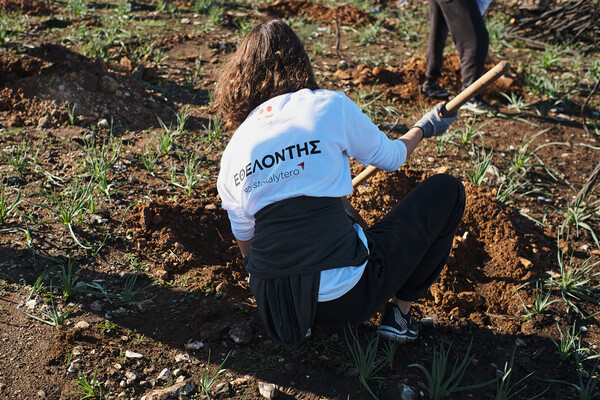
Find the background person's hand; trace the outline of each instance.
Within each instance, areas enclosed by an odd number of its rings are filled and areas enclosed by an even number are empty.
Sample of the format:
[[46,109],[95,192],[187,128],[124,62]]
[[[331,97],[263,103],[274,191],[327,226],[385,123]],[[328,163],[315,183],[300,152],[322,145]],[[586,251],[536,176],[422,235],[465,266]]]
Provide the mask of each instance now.
[[414,126],[420,128],[423,132],[423,137],[428,138],[434,136],[439,136],[446,132],[449,126],[457,119],[458,115],[459,114],[455,113],[445,117],[440,117],[440,112],[445,103],[442,102],[437,104],[418,121]]

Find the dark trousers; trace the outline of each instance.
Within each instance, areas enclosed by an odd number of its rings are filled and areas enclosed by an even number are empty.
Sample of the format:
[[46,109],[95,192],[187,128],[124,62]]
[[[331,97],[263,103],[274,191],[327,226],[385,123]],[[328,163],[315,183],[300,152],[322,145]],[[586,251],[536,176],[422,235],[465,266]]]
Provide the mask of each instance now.
[[411,301],[417,300],[439,275],[447,260],[456,230],[464,212],[465,202],[465,194],[463,185],[459,180],[448,175],[439,174],[429,178],[419,185],[385,216],[366,231],[370,253],[364,273],[359,282],[350,291],[340,298],[325,302],[318,302],[315,325],[343,325],[347,323],[358,323],[366,320],[378,312],[393,295],[402,300]]
[[427,55],[426,80],[432,83],[440,78],[444,49],[448,32],[450,32],[460,58],[463,90],[471,84],[483,74],[489,43],[489,38],[485,23],[478,7],[476,0],[429,0],[430,14],[430,29]]

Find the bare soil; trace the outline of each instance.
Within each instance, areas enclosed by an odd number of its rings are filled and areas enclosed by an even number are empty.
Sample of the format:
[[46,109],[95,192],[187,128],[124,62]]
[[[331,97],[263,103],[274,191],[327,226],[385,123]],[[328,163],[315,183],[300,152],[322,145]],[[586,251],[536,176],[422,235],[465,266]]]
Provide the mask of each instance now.
[[[1,1],[1,9],[29,14],[33,28],[17,45],[0,48],[0,175],[10,200],[19,192],[23,201],[0,228],[0,399],[80,399],[77,376],[91,380],[95,370],[109,397],[137,399],[171,383],[156,378],[165,367],[198,384],[204,374],[225,369],[211,390],[211,399],[260,399],[259,385],[265,381],[277,385],[278,399],[371,399],[360,385],[346,345],[344,328],[314,328],[313,336],[297,349],[279,347],[267,337],[250,292],[240,255],[216,190],[219,157],[232,132],[213,135],[207,129],[210,118],[209,93],[225,61],[242,36],[233,23],[243,17],[305,17],[317,28],[329,28],[326,50],[313,58],[323,88],[348,91],[353,97],[360,89],[383,94],[376,104],[394,105],[406,126],[418,118],[420,110],[434,103],[419,93],[425,71],[424,47],[405,58],[406,48],[385,39],[392,29],[367,48],[369,53],[394,52],[393,63],[384,66],[354,62],[355,57],[367,49],[341,35],[344,64],[338,59],[336,24],[358,28],[373,23],[374,15],[347,4],[333,8],[307,1],[279,1],[262,4],[255,9],[227,1],[222,25],[200,32],[182,19],[199,20],[186,2],[177,3],[179,15],[159,12],[151,1],[133,2],[135,20],[168,21],[161,29],[152,32],[154,43],[168,58],[158,61],[147,55],[135,62],[112,45],[110,61],[82,56],[75,42],[55,43],[55,30],[90,26],[90,20],[74,18],[52,29],[42,29],[52,19],[67,21],[57,6],[42,1]],[[571,362],[562,360],[549,336],[557,339],[570,327],[575,326],[590,354],[598,354],[600,306],[577,300],[581,315],[562,302],[555,302],[542,313],[524,319],[524,306],[534,303],[534,281],[557,275],[559,248],[576,264],[598,261],[600,252],[585,228],[556,244],[562,218],[552,207],[563,209],[584,185],[598,161],[598,137],[586,134],[578,111],[585,98],[580,94],[571,98],[571,106],[552,110],[546,115],[511,110],[501,93],[513,92],[538,105],[546,100],[524,89],[521,70],[514,68],[510,75],[486,90],[484,97],[498,106],[503,116],[479,116],[486,149],[495,151],[494,167],[507,168],[513,150],[544,130],[531,144],[540,160],[554,171],[556,180],[541,166],[533,167],[528,176],[545,190],[516,198],[509,206],[496,201],[497,178],[489,172],[482,187],[469,183],[466,173],[472,166],[473,148],[457,142],[439,153],[433,140],[425,143],[399,172],[379,173],[354,191],[349,200],[369,224],[376,222],[424,178],[436,173],[449,173],[464,179],[468,204],[446,268],[416,308],[422,318],[428,318],[417,341],[399,347],[391,364],[382,369],[370,385],[381,399],[397,399],[403,384],[416,388],[425,379],[412,363],[430,366],[434,348],[451,345],[451,364],[470,350],[474,357],[462,384],[469,385],[493,380],[515,354],[513,383],[534,371],[518,398],[527,398],[548,389],[541,399],[576,398],[572,387],[549,380],[579,381]],[[91,249],[83,249],[48,209],[44,191],[60,193],[71,181],[89,182],[92,176],[80,166],[91,148],[100,150],[112,135],[122,142],[119,160],[108,173],[114,188],[109,199],[96,190],[97,206],[73,224],[75,237]],[[111,294],[121,293],[134,275],[137,292],[132,302],[96,294],[54,295],[60,310],[74,309],[58,329],[25,316],[24,312],[41,317],[51,284],[60,284],[56,270],[41,280],[46,292],[32,293],[39,275],[67,257],[73,259],[79,282],[95,283]],[[153,174],[145,168],[141,156],[154,147],[162,130],[158,118],[174,130],[177,112],[184,110],[190,117],[169,153],[159,157]],[[189,196],[172,179],[182,184],[182,154],[198,158],[204,174]],[[453,47],[445,60],[441,84],[455,94],[460,88],[460,66]],[[453,399],[494,398],[495,382],[486,386],[452,395]],[[355,328],[361,337],[374,335],[377,316]],[[507,54],[519,65],[532,50],[515,49]],[[15,165],[21,148],[27,148],[28,163]],[[200,58],[204,67],[194,82],[189,79]],[[181,398],[204,398],[200,388]],[[587,374],[598,374],[593,362],[586,362]],[[589,104],[588,116],[597,111],[597,97]],[[109,9],[115,4],[99,2],[94,10]],[[390,13],[386,27],[401,23]],[[73,124],[66,105],[76,105]],[[135,372],[139,377],[127,383],[126,372]],[[352,170],[355,175],[364,167],[352,161]],[[597,229],[597,214],[588,222]],[[474,118],[460,113],[468,125]],[[140,353],[140,358],[129,357],[127,352]],[[489,67],[497,59],[491,53]],[[551,299],[561,298],[555,289]]]

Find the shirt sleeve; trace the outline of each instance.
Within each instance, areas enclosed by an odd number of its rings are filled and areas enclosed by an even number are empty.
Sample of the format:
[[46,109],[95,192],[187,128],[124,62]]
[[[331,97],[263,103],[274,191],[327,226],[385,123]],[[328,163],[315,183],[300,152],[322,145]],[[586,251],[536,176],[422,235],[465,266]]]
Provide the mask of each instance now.
[[224,168],[222,163],[217,183],[217,188],[222,202],[222,206],[228,213],[232,232],[236,239],[244,241],[252,239],[254,235],[255,220],[246,216],[241,205],[241,201],[236,199],[228,186],[225,178],[229,175],[226,168]]
[[342,110],[342,115],[344,126],[344,138],[347,155],[353,157],[358,161],[364,165],[371,165],[389,172],[397,170],[406,161],[407,151],[405,144],[399,140],[391,140],[372,122],[368,116],[361,111],[357,104],[344,95]]

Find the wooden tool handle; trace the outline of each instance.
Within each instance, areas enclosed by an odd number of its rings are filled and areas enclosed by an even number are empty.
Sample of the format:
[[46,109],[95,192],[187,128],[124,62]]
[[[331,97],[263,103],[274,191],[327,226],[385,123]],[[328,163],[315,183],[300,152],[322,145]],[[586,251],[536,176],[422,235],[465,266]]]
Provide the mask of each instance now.
[[[509,61],[502,61],[483,75],[472,84],[447,103],[440,112],[440,116],[443,117],[456,112],[464,104],[479,93],[486,87],[494,82],[508,71],[510,67]],[[370,177],[377,171],[376,167],[370,165],[366,168],[352,180],[353,189],[355,188]]]
[[464,104],[482,91],[486,87],[493,83],[508,71],[510,67],[509,61],[501,61],[464,90],[457,95],[453,99],[446,103],[440,112],[440,116],[443,117],[454,113]]

